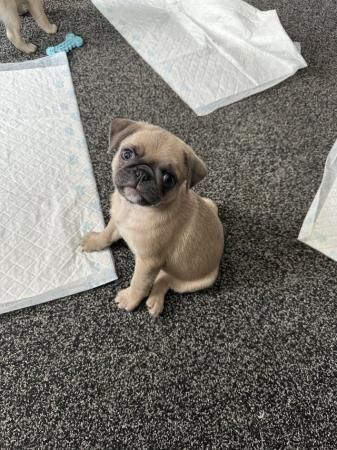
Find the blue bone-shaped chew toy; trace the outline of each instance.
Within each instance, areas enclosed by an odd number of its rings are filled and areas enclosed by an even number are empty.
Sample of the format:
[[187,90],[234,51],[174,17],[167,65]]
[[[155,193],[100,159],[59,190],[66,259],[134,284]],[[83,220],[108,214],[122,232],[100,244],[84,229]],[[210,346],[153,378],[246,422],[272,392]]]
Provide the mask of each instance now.
[[68,52],[75,48],[81,47],[83,44],[83,38],[74,34],[75,33],[68,33],[64,41],[56,46],[46,48],[46,54],[49,56],[55,55],[56,53],[63,52]]

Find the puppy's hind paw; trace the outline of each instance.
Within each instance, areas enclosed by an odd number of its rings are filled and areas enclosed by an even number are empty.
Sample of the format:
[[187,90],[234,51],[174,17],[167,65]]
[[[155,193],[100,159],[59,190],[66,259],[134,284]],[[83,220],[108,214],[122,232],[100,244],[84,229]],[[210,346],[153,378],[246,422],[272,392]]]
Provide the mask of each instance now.
[[162,298],[157,297],[153,296],[151,296],[146,300],[146,305],[148,309],[149,314],[154,318],[156,318],[162,313],[164,306],[164,299]]

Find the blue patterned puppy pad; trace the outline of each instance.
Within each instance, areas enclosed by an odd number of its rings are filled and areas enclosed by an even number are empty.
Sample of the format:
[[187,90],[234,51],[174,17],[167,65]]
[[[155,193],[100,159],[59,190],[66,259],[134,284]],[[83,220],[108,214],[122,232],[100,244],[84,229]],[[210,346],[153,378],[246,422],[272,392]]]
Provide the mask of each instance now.
[[81,252],[79,246],[81,236],[92,229],[103,230],[104,224],[97,190],[77,104],[66,54],[61,53],[54,56],[21,63],[0,64],[0,277],[0,313],[41,303],[93,288],[117,279],[113,260],[110,250],[89,254]]

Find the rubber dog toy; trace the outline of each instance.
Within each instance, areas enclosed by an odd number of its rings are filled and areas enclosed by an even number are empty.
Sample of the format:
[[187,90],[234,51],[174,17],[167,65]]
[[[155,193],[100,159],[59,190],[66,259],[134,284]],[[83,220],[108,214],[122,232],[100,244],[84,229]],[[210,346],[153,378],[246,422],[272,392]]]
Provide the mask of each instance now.
[[74,34],[75,33],[68,33],[66,36],[65,40],[56,46],[46,48],[46,54],[49,56],[55,55],[56,53],[63,52],[68,52],[75,48],[81,47],[83,44],[83,38]]

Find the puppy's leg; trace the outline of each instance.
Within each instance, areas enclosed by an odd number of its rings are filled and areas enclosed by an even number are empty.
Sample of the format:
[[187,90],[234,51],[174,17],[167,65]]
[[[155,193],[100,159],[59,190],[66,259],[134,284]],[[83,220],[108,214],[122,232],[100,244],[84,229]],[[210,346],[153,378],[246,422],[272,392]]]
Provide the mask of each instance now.
[[13,44],[16,48],[26,53],[33,53],[37,47],[31,43],[27,43],[22,39],[20,31],[20,20],[18,12],[15,5],[10,4],[2,18],[3,18],[5,24],[6,30],[6,34],[8,38]]
[[28,9],[32,16],[35,20],[40,28],[44,31],[49,34],[55,34],[57,30],[57,26],[55,24],[51,24],[48,19],[44,11],[43,7],[42,0],[27,0],[27,3]]
[[154,317],[158,317],[162,313],[164,305],[164,301],[165,295],[168,290],[170,286],[170,282],[171,278],[166,272],[160,271],[155,281],[150,294],[146,302],[148,309],[149,314]]
[[20,0],[22,1],[18,3],[20,4],[17,4],[18,13],[20,16],[28,13],[28,6],[26,1],[22,0]]
[[137,307],[140,303],[148,294],[161,267],[161,262],[156,260],[148,260],[142,259],[136,256],[136,261],[135,270],[129,288],[119,291],[116,297],[115,301],[118,305],[119,308],[131,311]]
[[179,280],[162,271],[158,275],[155,281],[149,297],[146,302],[150,316],[157,317],[163,312],[165,294],[170,289],[180,293],[197,291],[203,289],[212,285],[216,279],[218,274],[218,267],[215,270],[203,278],[192,281],[185,281]]
[[114,220],[111,218],[106,228],[101,232],[91,232],[86,235],[82,238],[81,243],[82,250],[86,252],[99,251],[104,249],[109,246],[114,242],[120,239],[121,237],[116,227]]

